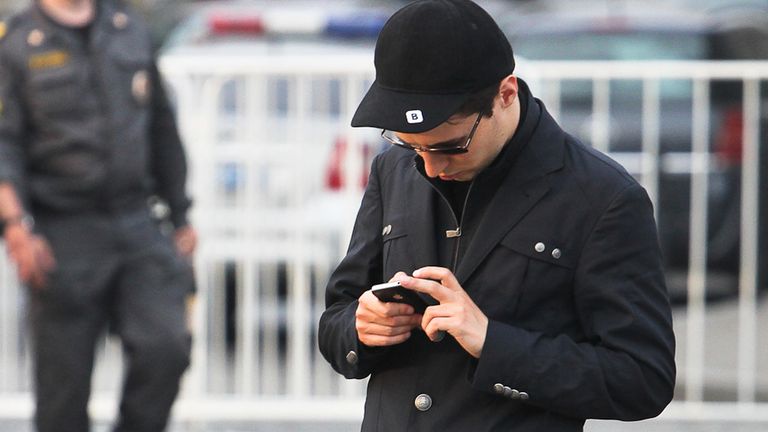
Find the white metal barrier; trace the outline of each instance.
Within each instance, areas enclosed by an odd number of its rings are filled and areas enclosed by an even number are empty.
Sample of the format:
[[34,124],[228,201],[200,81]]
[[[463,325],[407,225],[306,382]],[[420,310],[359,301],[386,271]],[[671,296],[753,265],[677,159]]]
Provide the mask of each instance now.
[[[190,190],[196,201],[192,217],[201,238],[196,264],[199,293],[194,309],[195,340],[193,362],[175,410],[177,420],[234,420],[253,419],[356,420],[361,418],[365,382],[348,381],[333,373],[316,348],[316,325],[324,306],[325,281],[344,252],[361,194],[361,182],[371,153],[380,144],[374,132],[349,129],[348,121],[373,77],[371,57],[344,56],[260,58],[235,56],[210,58],[182,56],[164,58],[160,66],[171,87],[190,161]],[[765,320],[768,306],[757,297],[759,146],[764,145],[765,101],[761,99],[760,81],[768,80],[768,63],[756,62],[567,62],[532,62],[523,65],[525,76],[556,118],[566,116],[562,89],[574,80],[592,84],[592,106],[588,134],[593,145],[618,157],[644,184],[656,202],[667,157],[661,138],[661,90],[669,79],[684,82],[691,88],[691,142],[681,165],[691,176],[687,286],[687,306],[675,310],[678,345],[678,392],[662,419],[768,420],[768,339],[759,335],[758,319]],[[708,173],[712,170],[709,82],[716,80],[737,80],[743,91],[743,149],[740,188],[740,254],[736,334],[728,341],[707,339],[712,317],[719,312],[706,303],[708,200],[712,187]],[[22,417],[31,414],[29,364],[24,319],[25,295],[16,284],[11,267],[0,263],[0,417]],[[611,129],[611,83],[630,80],[641,84],[642,151],[614,153]],[[106,342],[97,368],[92,414],[105,419],[114,413],[121,355],[116,342]],[[707,357],[723,342],[733,354],[731,380],[718,381],[708,374]],[[733,396],[707,396],[707,388],[735,388]],[[333,189],[326,185],[334,164],[342,168]]]

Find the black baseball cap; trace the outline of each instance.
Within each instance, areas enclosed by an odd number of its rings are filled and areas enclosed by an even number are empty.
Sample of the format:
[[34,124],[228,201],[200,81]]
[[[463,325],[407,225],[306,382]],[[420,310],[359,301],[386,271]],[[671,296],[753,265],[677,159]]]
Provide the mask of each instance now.
[[409,4],[392,15],[381,30],[376,44],[374,58],[376,78],[354,114],[351,124],[355,127],[367,126],[407,133],[418,133],[430,130],[444,122],[457,111],[472,94],[500,81],[513,72],[515,64],[510,43],[489,14],[474,2],[467,0],[420,0]]

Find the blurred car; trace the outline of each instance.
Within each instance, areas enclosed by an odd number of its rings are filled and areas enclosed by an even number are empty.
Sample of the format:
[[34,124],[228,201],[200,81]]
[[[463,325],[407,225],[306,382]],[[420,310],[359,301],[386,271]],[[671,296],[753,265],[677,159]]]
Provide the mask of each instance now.
[[[502,25],[516,52],[532,60],[723,60],[768,59],[768,13],[764,10],[718,10],[717,14],[671,7],[656,3],[586,4],[570,1],[549,3],[532,12],[508,15]],[[742,144],[742,86],[740,82],[712,81],[710,85],[710,145],[714,160],[710,162],[707,233],[708,295],[717,296],[735,293],[738,286],[740,219],[740,187]],[[658,227],[668,275],[670,292],[674,300],[685,300],[689,244],[693,90],[690,80],[661,80],[660,91]],[[611,80],[608,126],[609,153],[633,172],[633,166],[639,166],[642,135],[642,83],[638,80]],[[559,120],[565,130],[592,144],[593,106],[592,82],[584,80],[564,80],[561,84]],[[765,223],[761,228],[760,284],[764,286],[768,259]],[[766,145],[763,141],[762,160],[761,206],[764,213],[766,204]],[[765,82],[761,86],[763,113],[768,102]],[[765,142],[765,116],[760,127]]]

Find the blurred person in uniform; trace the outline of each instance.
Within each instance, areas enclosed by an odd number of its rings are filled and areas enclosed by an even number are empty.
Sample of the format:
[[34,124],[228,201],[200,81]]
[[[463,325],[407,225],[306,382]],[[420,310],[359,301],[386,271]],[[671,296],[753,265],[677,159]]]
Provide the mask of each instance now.
[[[651,201],[644,190],[619,164],[564,132],[523,82],[515,76],[512,47],[488,13],[469,0],[421,0],[403,7],[391,17],[380,33],[375,50],[376,78],[352,118],[352,126],[378,127],[393,146],[375,158],[347,253],[327,283],[326,308],[319,322],[319,349],[335,370],[348,378],[369,378],[362,431],[581,431],[587,418],[633,421],[659,415],[672,398],[675,379],[674,336]],[[389,279],[418,294],[429,306],[420,314],[409,304],[380,301],[369,288]]]
[[[194,289],[190,260],[196,244],[196,234],[185,216],[191,203],[185,192],[186,162],[179,135],[151,53],[148,32],[135,13],[118,0],[38,0],[2,24],[0,36],[0,221],[9,256],[16,265],[20,279],[30,287],[36,403],[35,423],[39,432],[82,432],[90,429],[87,411],[96,343],[107,327],[122,339],[126,367],[116,432],[164,431],[183,374],[189,363],[191,339],[186,317],[186,302]],[[166,202],[175,231],[173,237],[163,234],[147,203],[155,195]]]

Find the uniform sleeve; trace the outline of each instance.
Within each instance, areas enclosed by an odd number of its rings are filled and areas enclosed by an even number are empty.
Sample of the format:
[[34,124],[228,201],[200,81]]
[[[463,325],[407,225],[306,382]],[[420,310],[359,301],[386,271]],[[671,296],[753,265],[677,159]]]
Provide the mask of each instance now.
[[387,347],[367,347],[358,340],[355,325],[355,312],[358,304],[357,299],[375,283],[382,281],[382,242],[381,238],[382,214],[382,206],[380,184],[380,168],[378,164],[382,158],[380,154],[373,162],[369,181],[356,220],[347,254],[331,276],[326,289],[326,309],[320,318],[318,335],[320,351],[334,370],[348,378],[364,378],[372,372],[378,362],[391,348]]
[[672,399],[675,378],[674,347],[670,308],[667,295],[651,204],[644,190],[636,184],[626,189],[615,198],[595,226],[584,248],[574,279],[574,302],[587,338],[583,342],[564,335],[551,336],[493,321],[489,323],[485,344],[473,377],[473,387],[490,392],[496,382],[529,394],[526,403],[567,416],[631,421],[657,416]]
[[8,46],[0,39],[0,182],[11,182],[20,195],[25,191],[21,188],[24,182],[25,151],[23,146],[25,125],[24,107],[18,90],[21,86],[21,75],[14,67],[7,53]]
[[188,225],[187,212],[192,202],[186,192],[187,163],[186,158],[173,113],[170,107],[162,80],[154,61],[151,70],[153,87],[152,92],[152,115],[150,135],[152,154],[152,174],[156,182],[156,194],[162,199],[168,203],[171,213],[171,220],[176,228]]

